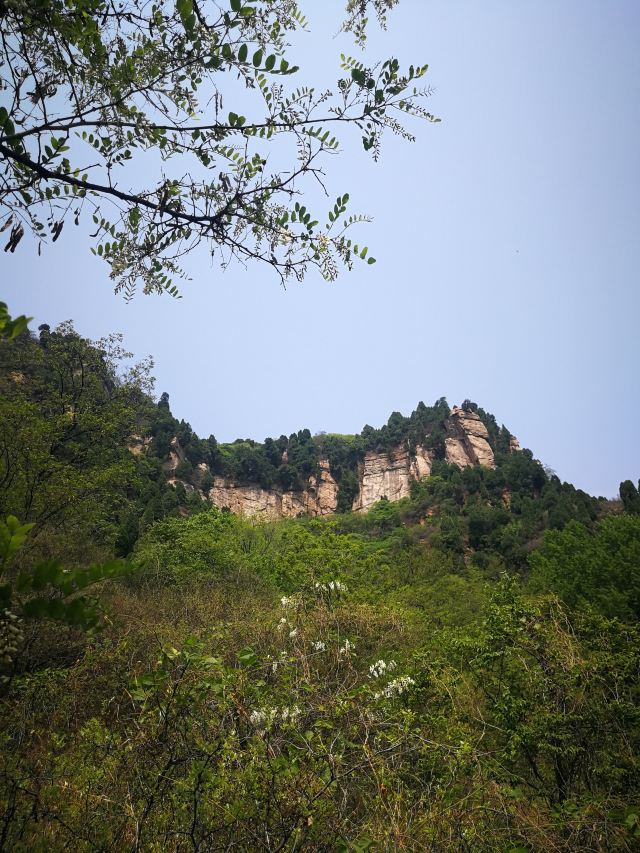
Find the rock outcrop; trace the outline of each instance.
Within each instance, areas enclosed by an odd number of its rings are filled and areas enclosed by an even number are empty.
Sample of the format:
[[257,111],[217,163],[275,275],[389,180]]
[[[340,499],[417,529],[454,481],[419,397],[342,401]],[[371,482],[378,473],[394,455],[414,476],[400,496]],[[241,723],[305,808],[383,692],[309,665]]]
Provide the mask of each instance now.
[[189,494],[193,493],[198,490],[202,498],[205,498],[204,494],[190,483],[183,480],[178,479],[174,477],[170,477],[166,481],[168,485],[175,487],[180,483],[184,488],[186,493]]
[[[234,513],[270,519],[303,515],[320,516],[335,513],[338,503],[338,485],[331,472],[329,459],[320,458],[317,473],[310,477],[304,489],[299,491],[285,491],[278,487],[266,489],[255,483],[242,483],[220,476],[213,476],[213,484],[206,494],[199,489],[201,495],[220,508],[226,507]],[[393,502],[409,496],[411,482],[429,476],[436,455],[434,450],[419,445],[412,453],[407,446],[398,446],[387,452],[367,451],[357,466],[358,492],[351,508],[356,512],[366,512],[383,497]],[[494,456],[487,429],[476,412],[454,407],[445,423],[444,459],[462,468],[477,465],[495,468]],[[178,440],[174,438],[171,443],[169,457],[163,466],[171,486],[182,482],[189,493],[197,487],[176,478],[175,471],[186,458]],[[147,450],[150,440],[132,435],[128,449],[136,455]],[[196,482],[204,484],[204,476],[211,473],[205,463],[196,466],[197,473]],[[520,448],[516,437],[510,437],[510,452],[517,452]],[[282,456],[283,463],[288,461],[286,450]]]
[[150,446],[152,441],[151,437],[144,437],[135,434],[130,436],[129,441],[128,448],[131,453],[136,456],[146,453]]
[[495,469],[494,455],[488,441],[488,432],[477,413],[454,406],[446,423],[445,454],[446,461],[461,467],[481,465]]
[[[310,478],[309,496],[312,500],[315,511],[313,515],[325,515],[333,513],[337,509],[338,490],[338,486],[331,473],[328,459],[323,458],[319,460],[319,474],[314,478]],[[311,482],[315,479],[315,483]]]
[[396,501],[408,496],[410,492],[410,482],[430,475],[432,458],[429,451],[422,447],[417,447],[415,455],[410,455],[408,449],[400,447],[389,453],[366,452],[364,460],[360,464],[358,470],[360,489],[352,507],[353,511],[366,512],[378,501],[384,497],[391,501]]
[[238,484],[226,478],[215,476],[213,485],[208,494],[209,499],[215,506],[229,508],[232,512],[249,516],[256,516],[266,519],[274,519],[284,517],[296,517],[300,515],[321,516],[335,512],[337,505],[338,486],[331,473],[328,459],[320,459],[318,465],[318,475],[310,477],[307,487],[304,491],[284,491],[278,488],[265,489],[256,484]]
[[258,485],[242,485],[221,477],[215,477],[213,485],[208,494],[209,499],[213,505],[222,508],[228,508],[231,512],[248,516],[258,516],[269,519],[283,517],[281,495],[275,490],[266,490]]
[[186,457],[177,437],[175,437],[171,440],[170,447],[169,458],[163,465],[164,470],[168,472],[175,471],[179,464],[184,461]]

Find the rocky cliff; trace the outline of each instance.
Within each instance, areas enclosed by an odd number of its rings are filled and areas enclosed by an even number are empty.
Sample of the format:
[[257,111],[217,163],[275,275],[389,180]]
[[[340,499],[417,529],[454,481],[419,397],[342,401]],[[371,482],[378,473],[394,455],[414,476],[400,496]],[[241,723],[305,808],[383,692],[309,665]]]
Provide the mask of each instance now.
[[[228,508],[235,513],[272,519],[304,515],[317,516],[330,514],[336,511],[338,500],[338,485],[331,472],[329,460],[321,457],[318,466],[318,473],[310,478],[303,491],[286,491],[276,487],[266,489],[257,484],[237,483],[227,478],[216,476],[207,497],[215,506]],[[366,513],[376,502],[385,497],[391,501],[397,501],[409,495],[411,482],[430,475],[435,451],[419,445],[412,453],[408,447],[399,446],[388,452],[368,451],[357,466],[358,491],[352,507],[353,511]],[[454,406],[445,424],[445,448],[444,457],[447,461],[460,467],[479,465],[494,468],[495,464],[487,430],[477,413]],[[179,449],[173,444],[169,469],[175,468],[180,458]],[[518,449],[517,441],[513,439],[513,450]]]
[[446,423],[445,456],[447,461],[460,467],[466,467],[472,465],[482,465],[491,468],[495,467],[494,456],[488,440],[488,432],[477,413],[454,406]]
[[336,511],[337,504],[338,486],[330,471],[328,459],[320,459],[318,465],[319,470],[317,475],[310,477],[306,488],[302,491],[285,491],[276,487],[267,490],[256,484],[239,484],[222,477],[215,477],[213,485],[208,494],[209,501],[219,508],[227,507],[234,513],[271,519],[283,517],[296,517],[302,514],[313,516],[327,515]]
[[353,511],[365,512],[383,497],[391,501],[396,501],[408,496],[410,492],[410,482],[430,475],[433,456],[431,451],[419,446],[414,454],[409,453],[408,449],[399,447],[388,453],[367,452],[358,467],[359,492],[353,504]]

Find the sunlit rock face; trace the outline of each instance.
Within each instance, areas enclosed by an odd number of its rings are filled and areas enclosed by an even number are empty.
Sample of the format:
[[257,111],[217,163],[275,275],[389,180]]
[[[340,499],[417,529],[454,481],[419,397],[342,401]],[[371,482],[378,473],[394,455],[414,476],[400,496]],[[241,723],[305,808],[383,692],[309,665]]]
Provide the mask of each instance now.
[[318,465],[318,474],[310,477],[307,488],[302,492],[284,491],[278,488],[264,489],[256,484],[238,484],[226,478],[215,477],[213,486],[208,494],[209,500],[217,507],[228,507],[230,511],[247,516],[255,516],[267,519],[305,515],[315,516],[331,514],[336,511],[338,487],[330,472],[328,459],[320,459]]
[[494,455],[488,441],[488,432],[477,413],[454,407],[446,423],[445,460],[460,467],[479,465],[495,468]]
[[385,496],[390,501],[397,501],[410,495],[410,482],[429,475],[432,461],[429,451],[422,447],[417,447],[415,455],[410,454],[408,449],[400,447],[388,453],[367,452],[358,469],[360,489],[352,507],[353,511],[364,512]]
[[282,517],[281,496],[274,490],[266,490],[257,485],[241,485],[222,477],[215,477],[213,485],[208,494],[210,502],[220,508],[226,507],[233,513],[249,516],[259,516],[267,519]]
[[169,458],[163,465],[164,470],[170,472],[175,470],[181,462],[185,461],[185,455],[177,437],[175,437],[171,440]]
[[[310,477],[304,489],[299,491],[285,491],[277,487],[265,489],[256,483],[242,483],[220,476],[213,477],[213,484],[206,496],[213,505],[247,516],[269,519],[307,515],[311,517],[329,515],[336,511],[338,502],[338,485],[331,472],[329,459],[320,458],[317,472]],[[358,465],[358,493],[351,508],[356,512],[366,512],[382,498],[397,501],[410,495],[411,482],[420,480],[430,475],[436,452],[419,444],[414,451],[403,445],[386,452],[368,451]],[[445,424],[445,438],[444,457],[446,461],[459,467],[480,466],[495,468],[494,454],[489,442],[488,431],[477,413],[454,406]],[[171,484],[178,484],[174,472],[186,456],[175,437],[171,443],[169,458],[163,465]],[[136,455],[146,449],[146,443],[138,436],[131,436],[130,451]],[[517,452],[520,448],[516,437],[510,437],[510,452]],[[210,469],[202,463],[196,467],[200,477]],[[189,492],[194,488],[185,483],[185,487]]]
[[307,492],[309,506],[315,510],[310,514],[317,515],[326,515],[335,512],[337,506],[338,492],[338,486],[331,473],[328,459],[324,458],[319,460],[319,472],[316,478],[310,478],[309,485]]

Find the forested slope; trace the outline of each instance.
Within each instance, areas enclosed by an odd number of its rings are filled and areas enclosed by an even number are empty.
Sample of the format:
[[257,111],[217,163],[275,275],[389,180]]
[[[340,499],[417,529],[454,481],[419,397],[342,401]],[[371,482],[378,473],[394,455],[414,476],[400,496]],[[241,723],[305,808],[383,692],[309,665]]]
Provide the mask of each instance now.
[[[0,721],[0,850],[413,850],[514,851],[636,850],[640,840],[639,784],[640,510],[637,488],[627,480],[618,503],[591,497],[546,470],[530,451],[510,452],[510,432],[473,404],[489,433],[496,466],[458,468],[440,458],[448,407],[444,399],[356,436],[312,436],[307,429],[259,444],[247,439],[228,445],[201,438],[171,415],[167,395],[153,401],[148,363],[131,367],[117,337],[93,346],[67,326],[0,342],[0,518],[0,549],[3,652]],[[382,500],[368,512],[257,523],[209,505],[200,495],[207,472],[289,487],[307,477],[327,454],[340,483],[341,509],[351,508],[354,472],[363,453],[428,441],[435,454],[432,471],[400,502]],[[178,482],[167,464],[176,436],[184,453]]]

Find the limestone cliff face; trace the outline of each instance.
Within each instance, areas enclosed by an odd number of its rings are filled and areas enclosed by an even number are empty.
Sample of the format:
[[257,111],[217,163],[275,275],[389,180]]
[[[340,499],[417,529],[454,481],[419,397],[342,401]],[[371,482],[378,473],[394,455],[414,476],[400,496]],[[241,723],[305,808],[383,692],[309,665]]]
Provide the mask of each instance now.
[[226,507],[234,513],[249,516],[258,516],[269,519],[283,516],[281,496],[274,490],[266,490],[257,485],[241,485],[222,477],[215,477],[213,485],[209,492],[208,497],[212,504],[220,508]]
[[272,519],[284,517],[295,517],[301,514],[313,516],[326,515],[335,512],[337,505],[338,485],[331,474],[328,459],[319,459],[319,474],[309,478],[307,488],[302,492],[284,491],[276,487],[267,490],[257,485],[242,485],[221,477],[215,477],[213,485],[208,495],[209,499],[215,506],[229,508],[232,512],[249,516],[256,516],[266,519]]
[[[304,515],[321,516],[333,513],[337,510],[338,486],[330,469],[329,459],[321,458],[318,464],[318,472],[311,477],[302,491],[285,491],[277,487],[264,489],[258,483],[244,484],[216,475],[206,497],[218,508],[228,507],[234,513],[268,519]],[[388,452],[368,451],[358,466],[358,493],[352,505],[353,512],[367,512],[376,502],[385,497],[392,502],[409,496],[411,482],[429,476],[435,456],[434,451],[419,445],[413,453],[405,446],[399,446]],[[487,430],[477,414],[454,406],[445,424],[445,460],[460,467],[480,465],[495,468],[495,462]],[[176,485],[175,470],[185,457],[178,440],[173,438],[169,458],[164,464],[169,483]],[[133,453],[140,453],[144,445],[140,437],[133,435],[130,448]],[[510,444],[511,453],[519,450],[518,440],[512,437]],[[209,470],[206,464],[197,465],[200,480],[203,474]],[[195,488],[184,482],[187,492]]]
[[495,469],[494,455],[488,441],[488,432],[477,413],[454,407],[446,423],[445,455],[446,461],[462,467],[481,465]]
[[384,496],[392,502],[410,496],[410,482],[429,475],[431,469],[432,457],[429,451],[422,447],[417,447],[415,455],[410,455],[408,449],[400,447],[389,453],[366,452],[364,460],[359,466],[359,493],[353,504],[353,511],[365,512]]

